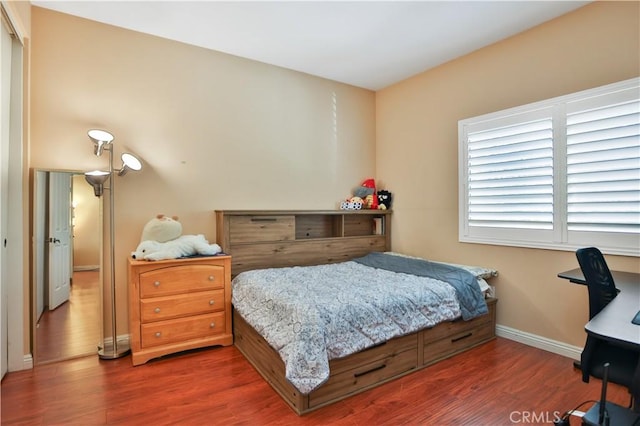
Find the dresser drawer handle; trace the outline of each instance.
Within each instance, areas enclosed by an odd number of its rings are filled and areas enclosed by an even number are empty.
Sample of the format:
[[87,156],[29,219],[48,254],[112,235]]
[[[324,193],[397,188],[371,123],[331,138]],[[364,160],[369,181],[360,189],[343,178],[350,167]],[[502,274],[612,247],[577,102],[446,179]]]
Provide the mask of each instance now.
[[160,308],[158,307],[154,309],[155,314],[156,313],[160,313]]
[[210,328],[215,328],[215,322],[211,322],[210,324]]
[[155,287],[159,287],[160,286],[160,282],[159,281],[155,281],[154,284]]
[[156,338],[160,338],[161,336],[161,332],[156,332],[155,335]]
[[251,218],[251,222],[277,222],[277,218]]
[[467,338],[472,336],[474,334],[470,332],[466,334],[456,338],[451,339],[451,343],[455,343],[456,342]]
[[213,306],[215,302],[213,299],[209,301],[209,305],[212,306]]
[[212,275],[208,277],[209,282],[210,281],[214,281],[214,278],[216,278]]

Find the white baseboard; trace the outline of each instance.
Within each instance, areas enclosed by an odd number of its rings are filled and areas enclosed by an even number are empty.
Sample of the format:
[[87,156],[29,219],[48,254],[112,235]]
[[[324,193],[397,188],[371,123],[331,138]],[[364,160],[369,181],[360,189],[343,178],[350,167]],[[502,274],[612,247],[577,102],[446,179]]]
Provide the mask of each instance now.
[[[22,370],[34,369],[34,365],[33,354],[25,354],[23,358]],[[118,343],[129,346],[129,334],[124,335],[118,335]],[[111,344],[113,339],[107,338],[105,341],[105,345]],[[20,371],[18,370],[10,370],[13,371]]]
[[496,335],[504,338],[522,343],[526,345],[564,356],[575,360],[579,360],[583,348],[571,345],[519,330],[498,324],[496,326]]
[[33,369],[34,365],[33,358],[32,354],[25,354],[23,360],[23,370],[32,369]]
[[74,266],[73,270],[74,272],[78,271],[88,271],[99,270],[101,266],[97,265],[84,265],[82,266]]

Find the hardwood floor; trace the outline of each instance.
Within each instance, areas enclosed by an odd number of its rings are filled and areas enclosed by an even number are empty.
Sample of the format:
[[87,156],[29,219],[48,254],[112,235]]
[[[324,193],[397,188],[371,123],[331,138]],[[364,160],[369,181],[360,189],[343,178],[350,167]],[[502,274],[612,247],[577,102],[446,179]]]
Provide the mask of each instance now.
[[[572,360],[509,340],[499,338],[472,350],[376,388],[300,417],[291,410],[233,346],[212,348],[166,357],[133,368],[130,357],[104,361],[95,356],[38,366],[32,370],[8,373],[2,383],[1,420],[2,425],[152,425],[392,425],[481,425],[550,424],[559,415],[585,401],[599,399],[601,382],[594,379],[588,384],[583,383],[579,372],[573,369]],[[627,406],[629,393],[619,385],[609,384],[608,400]],[[580,424],[574,417],[571,424]]]
[[69,301],[50,311],[46,309],[39,321],[36,330],[36,364],[41,364],[93,354],[97,354],[97,347],[100,341],[101,311],[99,293],[99,271],[75,271],[73,275]]

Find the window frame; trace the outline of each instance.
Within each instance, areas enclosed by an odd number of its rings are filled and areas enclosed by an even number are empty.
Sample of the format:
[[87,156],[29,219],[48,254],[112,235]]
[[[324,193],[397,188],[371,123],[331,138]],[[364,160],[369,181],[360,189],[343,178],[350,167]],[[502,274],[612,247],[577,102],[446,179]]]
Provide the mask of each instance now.
[[[459,242],[572,251],[584,246],[597,246],[605,253],[640,257],[640,234],[568,230],[567,193],[567,105],[619,92],[623,97],[627,91],[633,96],[640,97],[640,77],[628,80],[524,105],[461,120],[458,123],[458,144]],[[508,124],[521,123],[516,118],[530,115],[533,117],[545,110],[551,110],[553,127],[553,230],[545,230],[469,226],[469,163],[468,134],[483,129],[493,129],[501,127],[496,123]]]

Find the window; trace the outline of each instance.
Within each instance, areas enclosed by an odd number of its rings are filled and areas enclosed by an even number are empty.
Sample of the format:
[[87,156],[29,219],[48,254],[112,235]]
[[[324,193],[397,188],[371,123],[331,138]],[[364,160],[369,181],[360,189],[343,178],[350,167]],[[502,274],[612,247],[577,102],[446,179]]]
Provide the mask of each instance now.
[[594,245],[609,253],[640,256],[640,78],[460,121],[459,126],[460,195],[459,241],[543,248],[574,250],[579,247]]

